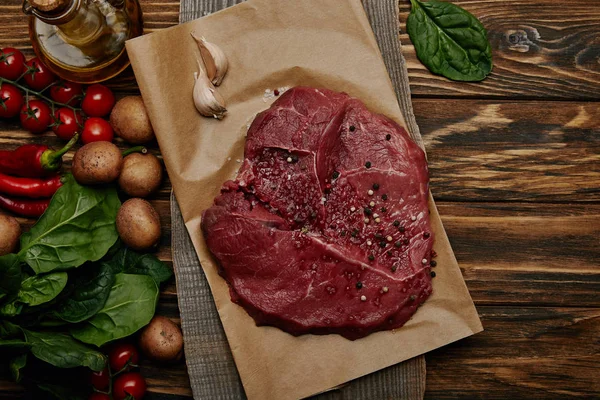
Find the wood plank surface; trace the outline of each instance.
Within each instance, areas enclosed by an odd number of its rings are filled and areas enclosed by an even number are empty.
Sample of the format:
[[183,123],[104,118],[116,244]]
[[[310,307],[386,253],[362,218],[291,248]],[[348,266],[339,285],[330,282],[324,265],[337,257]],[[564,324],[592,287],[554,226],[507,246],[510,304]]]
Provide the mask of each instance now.
[[407,62],[413,95],[432,97],[522,98],[583,99],[600,100],[600,64],[597,59],[600,52],[600,0],[453,0],[452,2],[462,7],[480,19],[487,30],[492,49],[494,67],[490,76],[481,83],[452,82],[429,72],[418,60],[406,31],[406,20],[410,11],[410,1],[400,0],[400,37]]
[[466,100],[458,101],[442,101],[434,99],[414,99],[413,104],[428,153],[432,190],[436,200],[467,201],[596,202],[600,199],[600,107],[595,102],[515,101]]
[[[598,248],[600,233],[600,123],[598,101],[600,97],[600,0],[453,0],[477,16],[488,28],[494,55],[495,70],[487,80],[480,84],[456,83],[431,75],[419,62],[404,29],[410,3],[400,0],[400,36],[409,71],[415,114],[428,151],[432,181],[431,186],[443,221],[486,331],[428,354],[427,399],[596,398],[600,395],[597,373],[600,362],[600,253]],[[179,400],[192,396],[184,363],[166,367],[144,361],[142,370],[149,383],[149,400]],[[0,47],[15,46],[31,56],[26,20],[20,13],[20,0],[1,0],[0,5]],[[177,24],[180,2],[172,0],[141,0],[147,32]],[[163,228],[159,257],[172,265],[170,243],[169,183],[166,179],[160,191],[151,198],[160,215]],[[51,133],[38,138],[20,130],[15,122],[0,121],[0,148],[13,148],[22,143],[43,141],[57,147],[60,143]],[[162,290],[158,312],[179,321],[175,283],[169,282]],[[109,84],[124,94],[137,91],[130,71]],[[0,398],[22,398],[19,386],[0,379]],[[443,280],[443,264],[438,265],[438,278]],[[26,228],[32,220],[19,219]]]
[[[452,0],[457,4],[468,10],[481,20],[488,31],[493,53],[494,71],[483,83],[456,83],[431,74],[418,60],[405,28],[406,19],[410,11],[409,0],[400,0],[399,33],[408,67],[413,97],[498,98],[599,100],[600,96],[600,64],[597,59],[600,49],[600,0],[537,0],[533,1],[517,0]],[[0,5],[0,43],[4,46],[14,46],[25,51],[28,56],[32,54],[27,33],[26,19],[21,13],[21,0],[1,0]],[[146,33],[178,24],[179,2],[175,0],[142,1]],[[111,82],[114,87],[124,90],[136,90],[131,70]]]
[[600,381],[598,375],[600,344],[597,337],[600,330],[600,308],[557,308],[496,306],[498,307],[478,306],[478,310],[485,329],[482,333],[429,353],[427,359],[428,370],[426,399],[480,399],[484,400],[527,399],[571,399],[576,398],[597,399],[600,392]]

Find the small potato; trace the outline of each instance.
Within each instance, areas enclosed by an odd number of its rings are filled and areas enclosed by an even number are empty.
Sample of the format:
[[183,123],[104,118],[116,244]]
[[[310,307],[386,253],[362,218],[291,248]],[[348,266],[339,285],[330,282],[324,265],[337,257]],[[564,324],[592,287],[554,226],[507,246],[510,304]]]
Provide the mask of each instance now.
[[141,96],[128,96],[119,100],[114,107],[110,116],[110,122],[116,134],[127,142],[133,144],[143,144],[153,140],[155,137],[146,109]]
[[119,177],[119,185],[124,192],[133,197],[146,197],[157,189],[160,185],[162,178],[162,166],[157,157],[151,154],[132,153],[124,158],[122,171]]
[[13,217],[1,214],[0,215],[0,256],[15,252],[19,243],[19,239],[22,231],[20,226],[17,220]]
[[72,164],[72,172],[77,182],[84,185],[103,184],[115,181],[119,176],[122,168],[123,158],[121,152],[116,145],[110,142],[102,141],[88,143],[82,147],[75,153]]
[[180,360],[183,355],[183,338],[182,333],[179,327],[169,319],[162,316],[155,316],[147,326],[143,330],[140,336],[139,343],[139,347],[146,356],[152,359],[163,362],[171,362]]
[[116,225],[119,235],[125,244],[134,249],[142,251],[149,249],[158,243],[161,233],[160,219],[158,214],[151,204],[144,200],[139,198],[132,198],[123,203],[117,215],[116,221]]

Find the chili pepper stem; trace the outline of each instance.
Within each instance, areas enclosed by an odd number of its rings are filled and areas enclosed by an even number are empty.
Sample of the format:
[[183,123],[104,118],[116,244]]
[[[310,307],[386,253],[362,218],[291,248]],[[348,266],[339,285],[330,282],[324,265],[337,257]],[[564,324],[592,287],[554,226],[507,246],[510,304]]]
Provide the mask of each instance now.
[[148,151],[146,147],[144,146],[137,146],[130,148],[122,152],[122,156],[124,157],[130,154],[135,153],[139,153],[146,154]]
[[62,156],[69,151],[78,140],[79,138],[79,134],[75,134],[65,146],[61,149],[57,151],[47,151],[42,154],[40,162],[47,169],[58,169],[62,160]]

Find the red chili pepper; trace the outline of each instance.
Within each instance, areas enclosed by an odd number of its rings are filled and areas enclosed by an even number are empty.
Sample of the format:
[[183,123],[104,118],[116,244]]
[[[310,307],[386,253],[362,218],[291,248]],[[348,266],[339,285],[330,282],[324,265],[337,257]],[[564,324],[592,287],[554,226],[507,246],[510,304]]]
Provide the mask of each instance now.
[[0,172],[5,174],[32,178],[50,176],[59,170],[62,164],[62,157],[77,141],[79,135],[75,135],[62,149],[55,151],[44,145],[28,144],[11,151],[0,151]]
[[50,200],[49,198],[36,200],[28,199],[19,199],[0,195],[0,207],[19,215],[27,217],[40,217],[48,207]]
[[0,173],[0,193],[13,196],[35,198],[52,197],[61,185],[62,186],[61,176],[57,175],[50,178],[45,179],[14,177]]

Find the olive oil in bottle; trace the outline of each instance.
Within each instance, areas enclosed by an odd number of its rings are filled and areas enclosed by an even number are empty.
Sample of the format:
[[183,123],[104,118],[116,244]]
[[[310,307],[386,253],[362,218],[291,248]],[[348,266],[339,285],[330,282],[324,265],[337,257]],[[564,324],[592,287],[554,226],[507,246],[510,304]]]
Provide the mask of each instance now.
[[143,28],[141,9],[137,0],[23,0],[23,11],[30,16],[29,21],[30,38],[36,55],[54,72],[64,79],[82,83],[91,83],[106,80],[118,74],[129,65],[125,44],[126,40],[141,35]]

